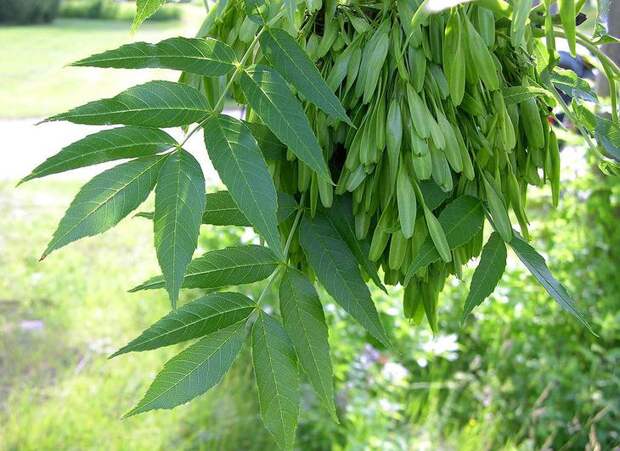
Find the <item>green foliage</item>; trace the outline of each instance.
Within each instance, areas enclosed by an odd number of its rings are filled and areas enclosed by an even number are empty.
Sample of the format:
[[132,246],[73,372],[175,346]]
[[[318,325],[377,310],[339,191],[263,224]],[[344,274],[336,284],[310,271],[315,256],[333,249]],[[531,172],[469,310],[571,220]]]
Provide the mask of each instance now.
[[0,23],[34,24],[35,23],[45,23],[53,21],[57,16],[61,0],[3,0],[0,10]]
[[182,149],[178,149],[167,157],[159,175],[155,192],[154,235],[157,257],[161,267],[166,288],[170,296],[174,309],[184,279],[187,267],[197,246],[197,241],[203,213],[205,206],[205,182],[201,167],[196,159],[189,153]]
[[[60,17],[72,18],[93,19],[114,20],[132,22],[135,15],[135,6],[132,4],[120,3],[114,0],[64,0],[61,4],[59,14]],[[181,19],[182,10],[175,5],[165,5],[148,18],[151,21],[171,21]]]
[[[136,288],[166,287],[174,310],[118,353],[157,348],[188,339],[200,338],[166,364],[142,400],[128,415],[182,404],[212,388],[229,369],[251,329],[253,362],[262,421],[282,449],[293,449],[300,407],[299,361],[320,399],[335,419],[327,334],[321,306],[311,280],[316,280],[381,346],[390,347],[395,328],[385,328],[363,276],[367,276],[383,289],[376,266],[381,265],[385,285],[406,285],[406,314],[419,324],[424,313],[434,333],[439,333],[439,297],[450,274],[462,277],[464,264],[481,254],[485,217],[495,231],[473,278],[466,312],[489,295],[501,276],[507,243],[559,304],[589,326],[563,286],[550,273],[543,257],[513,231],[508,208],[516,214],[523,236],[528,234],[525,207],[528,185],[551,184],[554,205],[560,196],[559,146],[545,116],[558,104],[572,116],[556,89],[558,84],[588,94],[581,80],[554,72],[555,55],[551,44],[545,53],[540,47],[537,17],[527,3],[457,6],[450,12],[382,8],[358,11],[357,21],[331,1],[287,13],[276,4],[235,1],[213,9],[200,31],[200,39],[173,38],[154,44],[132,44],[78,61],[77,65],[129,68],[163,68],[183,71],[179,82],[154,81],[127,89],[114,97],[88,103],[47,119],[93,125],[119,124],[138,127],[182,127],[187,133],[182,141],[146,150],[147,154],[174,149],[162,155],[141,156],[105,172],[87,183],[65,215],[44,255],[70,242],[109,229],[132,211],[156,188],[153,218],[156,254],[163,275]],[[257,256],[234,250],[207,254],[192,261],[202,222],[250,224],[265,241],[270,253],[266,268],[256,269]],[[240,294],[212,294],[175,310],[181,287],[240,285],[270,277],[256,301],[220,303]],[[203,130],[208,156],[229,191],[213,196],[217,206],[211,210],[200,163],[182,147],[199,130]],[[611,126],[601,127],[599,118],[578,123],[584,135],[605,135],[609,149],[617,118],[616,91],[613,85]],[[164,0],[138,0],[134,29],[161,7]],[[279,280],[281,320],[264,306],[273,284]],[[245,110],[244,121],[220,113],[229,93]],[[64,150],[53,160],[57,172],[75,168],[74,150]],[[464,66],[446,67],[443,40],[447,32],[446,46],[460,54]],[[516,86],[538,88],[517,93],[508,105],[502,93]],[[611,173],[619,167],[597,149],[601,162]],[[350,59],[346,69],[340,63],[336,77],[329,73],[339,57]],[[574,24],[556,32],[575,42]],[[618,69],[602,62],[611,84]],[[79,165],[99,162],[85,153]],[[555,41],[554,30],[544,27],[547,41]],[[45,162],[38,176],[53,173]],[[534,65],[522,51],[534,52]],[[489,264],[494,272],[485,277]]]

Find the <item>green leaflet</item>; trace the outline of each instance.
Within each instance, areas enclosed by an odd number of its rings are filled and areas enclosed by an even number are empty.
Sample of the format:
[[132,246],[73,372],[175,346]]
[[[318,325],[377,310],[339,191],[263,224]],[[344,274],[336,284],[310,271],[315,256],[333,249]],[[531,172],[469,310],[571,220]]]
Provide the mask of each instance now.
[[55,250],[81,238],[98,234],[110,229],[137,207],[145,200],[155,185],[158,173],[166,156],[153,156],[133,160],[110,169],[96,176],[84,185],[78,193],[65,214],[41,258],[42,259]]
[[[202,218],[202,224],[207,224],[221,226],[230,226],[251,227],[251,224],[237,206],[228,191],[220,191],[206,194],[206,206]],[[278,204],[277,218],[279,223],[286,221],[296,211],[298,207],[294,197],[286,193],[277,192]],[[140,212],[136,216],[148,219],[153,219],[153,212]]]
[[262,311],[252,327],[252,355],[258,391],[261,417],[265,426],[273,436],[280,448],[290,451],[293,447],[299,412],[300,395],[299,390],[299,376],[295,351],[288,336],[278,321]]
[[45,121],[57,121],[64,120],[78,124],[99,125],[119,124],[155,127],[171,127],[191,124],[204,118],[211,110],[208,99],[196,89],[187,85],[168,81],[151,81],[128,89],[111,98],[93,101],[60,114],[50,117]]
[[99,131],[77,141],[64,148],[59,152],[35,168],[30,174],[19,182],[22,183],[33,179],[114,160],[154,155],[167,150],[176,145],[176,140],[162,130],[140,127],[129,126]]
[[287,268],[282,279],[279,290],[280,310],[282,315],[284,327],[294,346],[302,366],[319,398],[328,410],[333,419],[338,422],[334,401],[333,379],[332,366],[330,358],[328,338],[328,330],[325,320],[322,306],[315,288],[305,275],[293,268]]
[[482,301],[492,293],[505,270],[507,254],[505,242],[497,232],[493,232],[483,248],[479,264],[476,269],[472,278],[469,294],[466,300],[463,315],[463,319],[470,314],[473,309],[482,303]]
[[[448,244],[450,249],[454,249],[470,241],[478,232],[482,226],[484,221],[484,215],[481,202],[476,198],[464,195],[457,198],[445,207],[440,214],[438,219],[445,233]],[[441,258],[435,247],[431,238],[427,237],[420,249],[414,260],[407,271],[405,279],[405,285],[408,284],[411,278],[419,269],[437,261]]]
[[377,265],[368,258],[370,246],[367,239],[358,240],[355,234],[355,228],[350,196],[336,196],[332,207],[324,210],[326,218],[338,232],[340,236],[346,243],[358,262],[365,272],[381,290],[388,293],[380,278],[377,271]]
[[162,7],[166,0],[137,0],[136,3],[136,16],[135,16],[131,27],[134,32],[145,20],[156,12]]
[[592,333],[596,335],[582,313],[578,309],[564,286],[553,277],[546,264],[544,257],[526,242],[515,232],[514,236],[509,244],[522,262],[532,274],[546,290],[558,303],[562,308],[574,316]]
[[336,230],[323,214],[318,213],[315,218],[303,217],[300,228],[299,237],[300,243],[318,279],[332,297],[363,326],[367,329],[370,334],[385,345],[389,345],[389,339],[382,325],[367,287],[361,276],[354,256]]
[[595,135],[598,141],[602,146],[608,155],[618,161],[620,161],[620,126],[616,123],[607,119],[596,116],[597,121],[595,131]]
[[161,170],[156,188],[154,222],[155,247],[158,259],[173,308],[175,308],[180,288],[184,278],[186,268],[189,263],[196,248],[202,216],[205,206],[205,181],[200,165],[193,156],[184,150],[180,150],[170,155]]
[[130,43],[116,49],[93,55],[72,64],[74,66],[87,66],[109,68],[137,69],[146,68],[163,68],[183,71],[208,76],[220,76],[225,75],[233,69],[236,58],[234,51],[228,45],[213,38],[198,39],[179,37],[173,37],[154,44],[143,42]]
[[309,101],[331,116],[353,125],[347,115],[339,100],[329,88],[314,64],[308,57],[306,53],[286,31],[276,28],[267,30],[260,36],[260,45],[268,60],[279,73],[289,82]]
[[[276,268],[279,261],[270,249],[262,246],[252,245],[246,245],[211,251],[191,261],[188,266],[182,283],[182,288],[218,288],[233,285],[239,285],[251,283],[266,279]],[[164,288],[164,280],[162,276],[156,276],[130,290],[132,292],[143,290]]]
[[134,409],[127,413],[125,417],[131,416],[154,409],[170,409],[187,402],[204,393],[219,382],[231,366],[240,350],[245,338],[245,325],[242,321],[226,328],[214,331],[169,360],[150,386],[143,398]]
[[278,229],[277,212],[277,194],[266,164],[256,141],[249,130],[241,121],[225,115],[220,115],[209,118],[204,125],[204,137],[209,156],[222,181],[228,188],[229,192],[244,215],[257,231],[266,241],[278,257],[282,257],[282,246]]
[[598,102],[598,97],[586,79],[578,77],[573,71],[559,68],[555,68],[549,75],[549,79],[554,86],[565,94],[573,98],[579,98],[591,102]]
[[204,336],[246,319],[256,307],[254,301],[239,293],[226,292],[209,294],[186,304],[177,309],[172,311],[152,325],[136,338],[110,356],[111,358],[125,353],[151,350]]
[[239,81],[241,87],[250,105],[261,119],[271,130],[283,144],[287,145],[294,154],[324,179],[331,182],[331,176],[317,139],[313,133],[306,116],[299,101],[292,95],[284,79],[271,68],[260,65],[256,65],[242,72]]

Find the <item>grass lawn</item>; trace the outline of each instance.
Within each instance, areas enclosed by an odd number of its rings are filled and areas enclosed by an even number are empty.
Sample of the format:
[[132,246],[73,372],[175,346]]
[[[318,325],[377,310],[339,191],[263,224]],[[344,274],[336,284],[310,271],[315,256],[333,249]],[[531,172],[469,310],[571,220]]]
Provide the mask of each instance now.
[[[132,294],[127,293],[128,288],[159,272],[152,245],[152,224],[146,220],[129,218],[104,235],[82,240],[56,252],[40,263],[38,258],[64,210],[79,187],[80,182],[43,180],[15,189],[13,183],[0,182],[0,266],[2,270],[0,281],[0,450],[104,449],[108,450],[205,449],[272,449],[257,417],[257,407],[248,355],[240,356],[234,370],[214,392],[174,411],[158,411],[121,421],[121,416],[137,402],[164,362],[183,347],[174,347],[107,360],[110,353],[170,310],[165,293],[154,291]],[[240,231],[219,230],[217,234],[205,227],[201,243],[202,248],[230,245],[239,241]]]
[[130,86],[153,79],[156,73],[158,78],[173,79],[179,75],[171,71],[144,70],[140,71],[67,67],[72,62],[94,53],[113,48],[132,41],[145,41],[154,42],[176,35],[193,36],[204,16],[204,8],[192,5],[184,5],[184,17],[182,21],[145,23],[135,35],[130,34],[130,24],[123,21],[111,21],[72,19],[59,19],[49,25],[21,26],[0,26],[0,118],[40,117],[60,112],[88,101],[114,94]]

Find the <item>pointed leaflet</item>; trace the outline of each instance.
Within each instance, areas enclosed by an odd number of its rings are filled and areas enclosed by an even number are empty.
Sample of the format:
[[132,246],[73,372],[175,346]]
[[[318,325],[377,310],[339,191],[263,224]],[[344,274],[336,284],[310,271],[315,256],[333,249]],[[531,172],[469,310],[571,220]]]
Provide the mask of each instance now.
[[285,81],[280,74],[268,67],[261,65],[256,65],[242,72],[239,81],[241,87],[250,106],[283,144],[287,145],[294,154],[325,180],[332,180],[320,146],[310,126],[301,104],[291,93]]
[[142,203],[154,187],[158,173],[166,156],[154,156],[133,160],[110,169],[96,176],[84,185],[78,193],[65,214],[41,258],[43,259],[53,251],[81,238],[98,234],[110,229]]
[[473,275],[469,293],[465,303],[463,318],[464,318],[487,297],[492,293],[505,270],[507,253],[505,244],[502,238],[497,232],[493,232],[483,248],[480,262]]
[[247,318],[256,307],[255,302],[240,293],[223,292],[219,293],[212,293],[188,303],[177,309],[172,311],[145,330],[142,334],[114,353],[111,357],[117,356],[125,353],[149,350],[167,346],[207,335],[217,330],[222,329]]
[[[220,191],[206,194],[206,207],[203,213],[202,222],[204,224],[223,226],[232,226],[251,227],[251,224],[239,209],[233,200],[228,191]],[[285,221],[297,210],[297,203],[292,195],[278,191],[278,206],[277,217],[279,224]],[[135,216],[143,217],[147,219],[153,219],[153,212],[141,212]]]
[[352,124],[339,100],[330,89],[322,77],[315,65],[309,58],[306,53],[299,45],[286,31],[274,28],[266,30],[260,37],[261,48],[267,58],[274,68],[304,96],[306,100],[312,103],[334,118],[339,119],[351,125]]
[[[463,195],[454,200],[443,209],[438,218],[439,222],[444,230],[450,249],[453,249],[466,243],[473,238],[483,225],[484,215],[480,200],[471,196]],[[411,278],[419,269],[439,260],[441,258],[429,236],[426,241],[424,242],[414,260],[407,271],[405,279],[405,284],[407,284]]]
[[218,330],[206,336],[174,357],[165,364],[163,369],[157,376],[138,405],[124,416],[129,416],[155,409],[170,409],[185,403],[207,391],[218,383],[232,365],[243,344],[245,337],[245,322],[239,322],[226,328]]
[[251,132],[241,121],[226,115],[218,115],[208,119],[204,125],[204,133],[205,143],[212,163],[229,192],[245,216],[278,256],[282,256],[282,249],[280,235],[277,226],[277,197],[275,187],[265,161]]
[[261,417],[265,426],[274,437],[279,447],[285,450],[289,450],[293,448],[298,417],[300,396],[299,389],[299,376],[295,352],[290,340],[282,326],[274,318],[261,311],[252,329],[252,354],[258,392]]
[[166,286],[174,308],[185,273],[186,268],[196,247],[202,216],[205,206],[205,181],[200,165],[193,156],[184,150],[180,150],[170,155],[161,170],[156,188],[154,220],[155,248]]
[[64,148],[58,153],[35,168],[32,173],[25,177],[20,183],[33,179],[114,160],[154,155],[169,149],[176,145],[176,141],[164,131],[156,129],[140,127],[121,127],[112,129],[103,130],[88,136]]
[[132,25],[132,30],[135,31],[145,20],[156,12],[162,7],[166,0],[136,0],[136,15],[134,18]]
[[[270,249],[262,246],[252,245],[247,245],[211,251],[206,253],[202,256],[191,261],[187,268],[182,286],[184,288],[218,288],[226,286],[247,284],[266,279],[276,268],[279,261]],[[133,292],[148,289],[164,288],[164,280],[162,276],[155,276],[129,291]]]
[[225,75],[233,69],[236,58],[234,51],[226,44],[211,38],[198,39],[179,37],[174,37],[155,44],[143,42],[130,43],[115,49],[87,57],[72,64],[74,66],[87,66],[109,68],[139,69],[144,68],[164,68],[178,70],[208,76],[220,76]]
[[337,421],[334,399],[332,366],[330,358],[328,338],[328,332],[321,303],[315,289],[310,281],[300,272],[293,268],[287,268],[280,285],[279,292],[280,306],[284,327],[295,347],[302,366],[319,398],[328,410],[333,418]]
[[66,112],[50,117],[46,121],[57,121],[64,120],[78,124],[97,125],[119,124],[155,127],[171,127],[185,125],[202,120],[210,111],[210,106],[206,97],[196,89],[188,85],[167,81],[151,81],[128,89],[111,98],[97,100],[75,108]]
[[367,240],[358,240],[355,234],[355,228],[353,220],[351,201],[350,196],[336,196],[333,207],[324,210],[326,217],[347,244],[357,260],[359,264],[378,287],[387,293],[386,289],[379,278],[376,263],[371,261],[368,257],[370,245]]
[[337,231],[322,213],[318,213],[314,219],[304,215],[301,224],[299,240],[311,266],[315,272],[319,280],[331,296],[373,336],[384,344],[389,345],[389,339],[381,323],[367,287],[361,276],[354,256]]
[[509,244],[522,262],[527,268],[536,278],[546,290],[558,303],[562,308],[572,314],[594,334],[594,332],[582,313],[578,310],[570,296],[563,285],[555,279],[547,267],[544,257],[515,233],[513,239]]

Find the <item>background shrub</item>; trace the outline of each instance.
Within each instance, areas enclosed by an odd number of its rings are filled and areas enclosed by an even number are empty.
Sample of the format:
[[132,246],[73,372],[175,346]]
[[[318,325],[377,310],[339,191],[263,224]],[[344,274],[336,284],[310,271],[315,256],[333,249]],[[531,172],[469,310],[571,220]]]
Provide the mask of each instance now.
[[[64,0],[60,8],[60,17],[70,18],[113,20],[132,21],[135,14],[135,4],[132,2],[126,2],[120,3],[114,0]],[[166,5],[148,19],[152,21],[162,21],[177,20],[181,18],[181,9],[175,5]]]
[[44,23],[51,22],[57,16],[61,0],[0,0],[0,22],[24,24],[35,23]]

